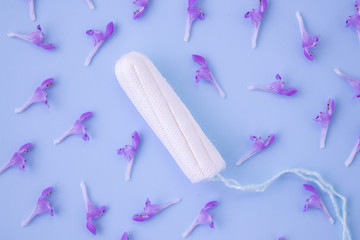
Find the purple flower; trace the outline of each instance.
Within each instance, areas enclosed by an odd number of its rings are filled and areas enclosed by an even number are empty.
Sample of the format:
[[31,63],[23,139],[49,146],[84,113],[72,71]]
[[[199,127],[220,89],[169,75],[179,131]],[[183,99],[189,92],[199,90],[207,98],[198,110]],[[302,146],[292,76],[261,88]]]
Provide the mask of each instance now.
[[189,0],[188,2],[187,15],[186,30],[184,38],[184,41],[188,41],[190,35],[192,24],[196,19],[204,20],[205,18],[204,14],[200,8],[193,6],[196,4],[197,0]]
[[348,17],[348,19],[346,21],[346,26],[349,27],[351,25],[356,29],[358,36],[360,42],[360,2],[359,0],[355,0],[355,8],[357,12],[357,13],[353,15]]
[[133,19],[137,19],[141,17],[143,15],[146,8],[148,4],[149,0],[133,0],[133,3],[141,8],[139,9],[137,9],[133,14]]
[[285,238],[281,237],[277,240],[285,240]]
[[34,4],[34,0],[28,0],[29,6],[30,12],[29,10],[30,14],[31,20],[34,21],[36,17],[35,18]]
[[342,73],[339,69],[335,68],[334,69],[335,73],[340,77],[348,81],[349,84],[354,88],[357,93],[353,98],[357,98],[360,97],[360,81],[350,77]]
[[360,151],[360,137],[359,137],[355,145],[355,146],[352,151],[350,155],[345,163],[345,166],[348,167],[352,162],[355,157],[356,154],[358,154],[356,153]]
[[112,35],[114,27],[113,22],[111,22],[107,24],[105,34],[98,30],[90,30],[86,31],[86,34],[91,35],[93,35],[93,48],[92,50],[86,59],[84,65],[87,66],[88,66],[93,57],[98,50],[108,37]]
[[274,82],[265,87],[259,86],[249,86],[248,89],[251,90],[258,90],[272,92],[278,94],[284,95],[286,96],[290,96],[294,94],[298,91],[296,88],[289,88],[285,90],[284,87],[284,83],[282,80],[280,75],[278,73],[276,76],[277,81]]
[[327,111],[325,112],[320,112],[320,114],[319,115],[315,117],[314,121],[316,122],[320,122],[320,123],[322,127],[322,131],[320,141],[320,148],[324,148],[325,146],[325,142],[328,130],[328,129],[331,119],[334,109],[334,100],[331,98],[329,98],[327,105]]
[[241,164],[252,156],[264,149],[272,144],[275,138],[275,136],[274,134],[270,134],[266,140],[265,142],[261,137],[252,136],[251,135],[250,140],[254,141],[251,151],[246,155],[239,160],[237,161],[235,165],[239,166]]
[[29,224],[30,221],[37,215],[47,212],[52,216],[54,216],[53,211],[53,210],[49,201],[45,199],[47,197],[52,193],[53,189],[52,187],[49,187],[44,190],[43,191],[39,199],[38,198],[37,204],[35,208],[27,220],[22,223],[22,227],[23,227]]
[[15,32],[9,33],[6,35],[9,37],[17,37],[30,42],[34,43],[34,44],[43,48],[47,50],[54,49],[55,47],[55,45],[48,43],[43,43],[45,37],[41,29],[40,25],[37,25],[37,27],[38,31],[33,32],[27,35],[16,33]]
[[197,83],[202,79],[206,80],[214,84],[215,87],[222,98],[225,98],[225,94],[218,84],[210,71],[210,70],[203,56],[193,54],[192,57],[194,61],[200,65],[201,65],[201,68],[198,70],[196,72],[195,80]]
[[81,134],[83,140],[87,141],[89,140],[89,136],[87,134],[87,130],[83,123],[83,121],[84,121],[92,117],[93,113],[91,112],[87,112],[83,114],[82,114],[78,120],[76,120],[72,128],[69,129],[64,135],[59,138],[55,140],[54,139],[54,144],[57,144],[61,142],[66,138],[71,135],[76,134]]
[[257,37],[262,19],[263,19],[264,13],[267,7],[267,0],[260,0],[260,4],[259,9],[252,9],[252,10],[247,12],[244,17],[247,18],[251,18],[251,21],[255,28],[253,35],[252,42],[252,48],[255,48],[256,46]]
[[312,61],[314,59],[313,54],[310,50],[310,48],[315,47],[319,39],[319,37],[317,36],[312,37],[309,33],[307,33],[306,29],[305,29],[302,17],[298,11],[296,14],[296,18],[297,17],[299,23],[301,35],[302,35],[302,45],[304,49],[304,54],[308,59]]
[[82,183],[81,181],[80,185],[83,195],[86,211],[87,224],[86,225],[88,230],[95,235],[96,235],[96,228],[92,220],[100,217],[105,213],[106,209],[106,207],[105,206],[101,206],[99,209],[95,204],[91,203],[88,196],[86,187],[83,181]]
[[95,8],[93,3],[92,0],[87,0],[87,2],[89,6],[89,8],[93,10]]
[[306,203],[303,211],[307,211],[307,210],[309,206],[311,207],[318,208],[323,210],[327,218],[330,222],[332,225],[334,222],[334,221],[332,217],[330,215],[325,206],[321,200],[319,195],[315,188],[311,185],[305,184],[303,184],[304,188],[309,191],[313,193],[314,194],[307,199],[306,198]]
[[130,239],[127,232],[123,232],[125,233],[123,234],[121,240],[129,240]]
[[144,209],[144,212],[142,213],[138,213],[134,215],[133,215],[132,219],[135,221],[141,222],[145,221],[159,213],[161,211],[165,209],[174,204],[178,203],[181,199],[176,199],[169,202],[161,206],[159,205],[152,205],[149,199],[147,198]]
[[19,149],[12,157],[0,170],[0,174],[2,173],[10,167],[14,167],[17,166],[22,172],[25,168],[26,160],[24,156],[23,155],[31,150],[33,146],[31,143],[27,143],[19,148]]
[[217,201],[211,201],[206,204],[204,208],[202,208],[198,216],[192,224],[187,231],[185,231],[182,235],[183,238],[187,237],[193,230],[193,229],[199,225],[204,224],[210,224],[208,225],[212,228],[214,228],[213,217],[208,212],[208,210],[213,208],[217,205]]
[[125,180],[128,181],[130,180],[131,171],[133,162],[137,149],[138,146],[140,142],[140,139],[138,134],[135,130],[132,134],[132,145],[125,145],[125,147],[123,148],[118,149],[118,155],[124,154],[125,158],[128,162],[127,166],[127,170],[125,174]]
[[54,84],[54,80],[53,78],[49,78],[42,82],[42,83],[35,91],[32,97],[28,100],[26,104],[20,108],[15,109],[15,113],[20,113],[27,109],[28,107],[34,103],[37,103],[42,102],[46,104],[49,107],[47,99],[47,92],[44,90],[50,87]]

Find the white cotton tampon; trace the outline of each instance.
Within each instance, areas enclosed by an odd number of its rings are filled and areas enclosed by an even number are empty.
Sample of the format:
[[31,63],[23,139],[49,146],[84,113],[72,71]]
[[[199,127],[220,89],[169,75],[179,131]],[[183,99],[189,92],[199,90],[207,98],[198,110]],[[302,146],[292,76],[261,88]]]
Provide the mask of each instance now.
[[130,52],[119,59],[115,65],[115,73],[119,83],[134,105],[167,149],[187,177],[193,182],[198,182],[213,177],[226,167],[225,162],[215,147],[206,136],[189,111],[165,79],[152,63],[145,55],[135,52]]

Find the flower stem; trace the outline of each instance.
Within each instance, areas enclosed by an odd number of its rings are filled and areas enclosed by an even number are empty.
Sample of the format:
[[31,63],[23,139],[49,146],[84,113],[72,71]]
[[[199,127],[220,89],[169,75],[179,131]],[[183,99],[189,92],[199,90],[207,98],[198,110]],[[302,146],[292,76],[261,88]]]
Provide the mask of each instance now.
[[322,128],[321,136],[320,141],[320,148],[325,148],[325,143],[328,130],[328,126],[326,126]]
[[225,94],[221,88],[218,84],[217,82],[211,73],[210,72],[211,76],[211,77],[213,81],[213,83],[219,94],[222,98],[225,98]]
[[184,39],[185,42],[188,42],[189,36],[190,36],[191,26],[192,25],[189,15],[187,16],[186,29]]
[[321,204],[322,206],[322,208],[327,218],[331,224],[334,224],[334,219],[333,219],[324,205],[325,204]]
[[133,160],[132,158],[129,162],[128,160],[127,169],[125,175],[125,181],[129,181],[130,179],[131,172],[133,161]]
[[31,42],[31,39],[26,35],[13,32],[12,33],[8,33],[7,36],[10,37],[15,37]]
[[15,113],[20,113],[27,109],[33,102],[30,100],[32,99],[28,100],[28,101],[25,105],[20,108],[16,108],[15,111]]
[[103,43],[105,41],[102,41],[98,43],[92,50],[86,59],[84,65],[87,66],[88,66],[92,59],[95,54]]
[[185,231],[182,235],[183,238],[187,237],[194,229],[197,225],[197,218],[191,225],[188,229],[188,230]]
[[82,192],[85,205],[86,210],[88,208],[88,204],[89,200],[87,190],[85,185],[83,181],[80,183],[80,185]]
[[180,202],[181,199],[179,198],[177,199],[175,199],[165,204],[161,207],[162,210],[171,206],[172,205],[176,204],[176,203]]
[[31,220],[35,217],[36,213],[35,215],[35,209],[28,218],[28,219],[24,221],[21,225],[23,227],[29,224]]
[[0,169],[0,174],[1,174],[11,166],[9,165],[11,164],[7,163]]
[[36,17],[35,18],[34,4],[34,0],[29,0],[30,14],[31,20],[34,21]]
[[94,9],[94,5],[92,1],[93,0],[87,0],[88,6],[89,4],[90,9]]
[[269,90],[265,87],[257,86],[248,86],[248,90],[258,90],[263,91],[267,91]]
[[236,164],[234,165],[239,166],[240,165],[245,161],[254,155],[256,152],[251,152],[249,153],[236,162]]
[[259,25],[255,27],[255,28],[252,39],[252,48],[256,48],[257,40],[257,38],[260,26],[260,22]]
[[296,16],[299,23],[300,31],[302,36],[304,35],[305,29],[302,17],[300,14],[300,12],[296,12]]
[[352,162],[355,157],[356,153],[360,150],[358,148],[359,142],[359,140],[356,144],[356,145],[352,151],[350,155],[345,163],[345,166],[348,167]]
[[70,135],[71,135],[71,131],[73,129],[71,129],[69,130],[65,133],[65,134],[58,138],[59,139],[54,140],[54,144],[57,144],[61,142]]

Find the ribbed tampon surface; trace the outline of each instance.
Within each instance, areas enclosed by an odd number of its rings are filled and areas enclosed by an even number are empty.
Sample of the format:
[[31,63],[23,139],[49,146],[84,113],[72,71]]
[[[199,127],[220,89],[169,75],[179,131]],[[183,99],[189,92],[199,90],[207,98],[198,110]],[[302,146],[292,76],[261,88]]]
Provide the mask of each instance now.
[[226,166],[225,162],[215,147],[206,136],[197,123],[190,112],[165,79],[152,63],[145,55],[135,52],[130,52],[119,59],[115,65],[115,73],[119,83],[134,105],[167,149],[187,177],[193,182],[198,182],[212,177],[221,171]]

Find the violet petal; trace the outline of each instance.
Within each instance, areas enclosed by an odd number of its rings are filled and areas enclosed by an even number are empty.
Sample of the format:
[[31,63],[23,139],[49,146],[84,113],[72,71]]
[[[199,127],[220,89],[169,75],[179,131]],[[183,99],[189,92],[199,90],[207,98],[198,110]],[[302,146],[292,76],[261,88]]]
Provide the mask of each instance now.
[[133,19],[137,19],[141,17],[144,13],[144,12],[148,5],[149,0],[135,0],[132,2],[136,5],[140,7],[140,8],[136,10],[133,14]]
[[42,102],[49,106],[47,100],[47,91],[46,93],[45,89],[51,87],[54,83],[54,79],[52,78],[48,79],[47,79],[44,81],[42,83],[35,91],[35,92],[32,97],[28,100],[26,104],[20,108],[15,109],[15,113],[20,113],[27,109],[31,104],[36,103]]
[[239,166],[241,164],[252,156],[261,151],[272,144],[275,138],[275,136],[274,134],[270,134],[266,140],[265,142],[261,137],[251,136],[250,139],[254,141],[251,151],[246,155],[239,160],[237,161],[235,165]]
[[137,221],[141,222],[145,221],[159,213],[161,211],[179,202],[182,199],[176,199],[169,202],[163,205],[152,205],[149,199],[147,199],[145,204],[144,211],[143,213],[138,213],[134,215],[133,215],[132,219],[135,221]]
[[340,77],[346,80],[347,80],[347,81],[356,92],[356,95],[353,97],[356,98],[360,97],[360,81],[356,79],[350,77],[341,72],[339,69],[335,68],[334,69],[335,73]]
[[114,30],[113,22],[109,22],[106,27],[106,29],[105,34],[98,30],[88,30],[87,29],[86,34],[94,36],[93,37],[93,46],[94,46],[92,50],[86,59],[84,65],[87,66],[88,66],[94,56],[99,49],[102,45],[107,39],[107,38],[113,34],[113,28]]
[[334,220],[329,213],[322,201],[318,193],[315,188],[311,185],[307,184],[303,184],[304,188],[309,191],[313,193],[314,194],[307,199],[306,198],[306,203],[304,207],[304,211],[307,211],[308,207],[310,207],[322,209],[330,223],[333,224],[334,222]]
[[21,226],[23,227],[29,224],[35,216],[46,212],[49,212],[50,215],[53,216],[53,210],[51,205],[49,201],[44,198],[48,197],[53,191],[53,188],[51,187],[44,189],[43,191],[40,198],[38,199],[37,204],[35,208],[32,213],[27,220],[23,222]]
[[44,39],[44,35],[41,29],[40,25],[37,26],[38,31],[33,32],[27,35],[21,34],[15,32],[9,33],[6,35],[9,37],[16,37],[25,40],[43,48],[47,50],[54,49],[55,47],[55,45],[48,43],[43,43]]
[[83,140],[87,141],[88,139],[89,141],[89,137],[87,134],[87,129],[83,123],[83,121],[84,121],[92,117],[92,112],[87,112],[83,114],[82,114],[78,120],[76,120],[72,128],[71,128],[64,134],[60,137],[58,139],[54,140],[54,144],[57,144],[61,142],[66,138],[71,135],[77,135],[75,134],[82,135]]
[[272,83],[267,86],[249,86],[248,89],[251,90],[257,90],[270,92],[278,94],[287,96],[291,96],[297,92],[298,91],[296,88],[292,88],[284,89],[284,83],[282,80],[280,75],[278,73],[276,76],[277,81],[276,81]]
[[332,115],[334,110],[334,100],[331,98],[329,98],[327,105],[327,111],[325,112],[320,112],[320,114],[313,119],[315,122],[319,122],[321,125],[322,129],[320,141],[320,148],[324,148],[329,125],[331,120]]
[[196,71],[195,81],[198,82],[202,79],[210,82],[214,85],[219,94],[222,98],[225,98],[225,94],[216,81],[211,72],[210,69],[206,63],[205,60],[202,56],[193,54],[192,57],[194,61],[202,66],[201,68]]
[[267,6],[267,0],[260,0],[259,9],[253,9],[247,12],[244,16],[246,18],[250,18],[252,23],[254,26],[255,27],[252,39],[252,48],[255,48],[256,46],[257,38],[261,22],[263,18],[265,10],[266,10]]
[[319,39],[319,37],[317,36],[312,37],[305,29],[302,17],[298,11],[296,14],[299,24],[300,30],[302,37],[302,45],[304,50],[304,54],[308,59],[312,61],[314,58],[313,53],[309,49],[315,47]]
[[217,201],[214,201],[207,203],[203,209],[202,208],[198,216],[192,224],[182,235],[183,238],[187,237],[193,230],[193,229],[199,225],[206,224],[210,224],[208,225],[212,228],[214,228],[213,217],[207,212],[208,210],[213,208],[217,205]]
[[105,213],[106,209],[106,207],[105,206],[101,206],[99,209],[94,203],[90,202],[85,184],[83,183],[85,182],[81,182],[80,185],[82,192],[85,205],[86,211],[87,224],[86,225],[89,231],[95,235],[96,235],[96,228],[92,220],[100,217]]
[[187,14],[186,29],[184,39],[185,42],[187,42],[189,38],[192,26],[192,23],[197,19],[204,20],[205,18],[205,16],[202,10],[202,9],[193,6],[196,4],[197,0],[189,0],[188,3]]
[[33,146],[31,143],[27,143],[20,147],[18,151],[17,152],[13,154],[12,158],[0,169],[0,174],[2,173],[10,167],[17,167],[22,171],[25,169],[26,159],[23,155],[31,150]]
[[130,239],[127,232],[124,232],[124,233],[121,238],[121,240],[129,240]]
[[125,175],[125,181],[129,181],[131,176],[131,172],[133,163],[137,149],[138,146],[140,142],[140,139],[138,134],[135,130],[132,135],[132,141],[133,145],[125,145],[125,147],[123,148],[118,149],[118,155],[120,155],[124,154],[125,158],[128,162],[127,169]]

